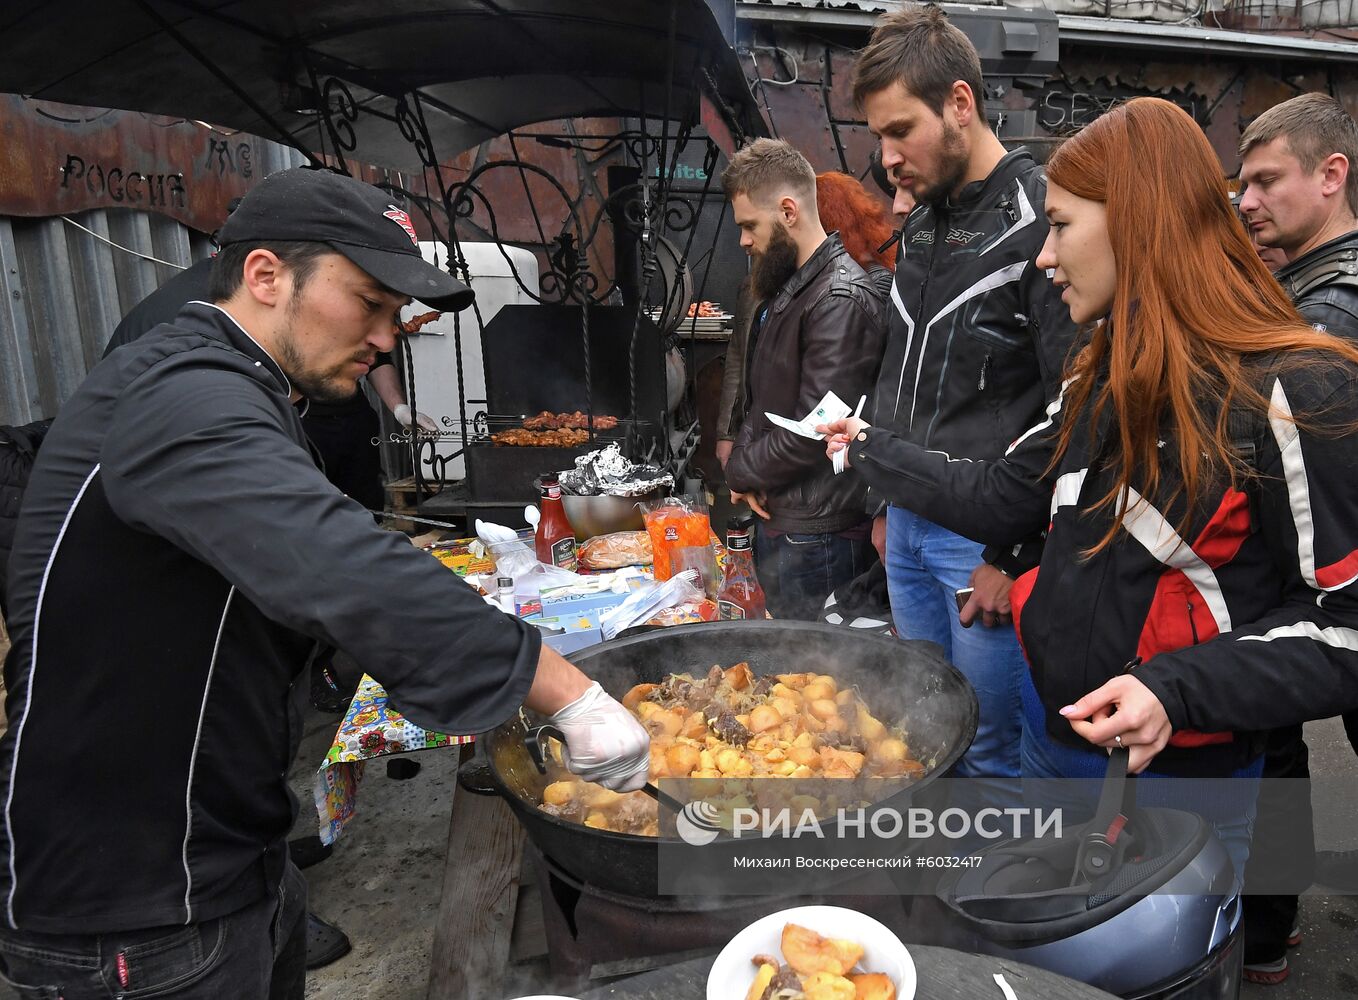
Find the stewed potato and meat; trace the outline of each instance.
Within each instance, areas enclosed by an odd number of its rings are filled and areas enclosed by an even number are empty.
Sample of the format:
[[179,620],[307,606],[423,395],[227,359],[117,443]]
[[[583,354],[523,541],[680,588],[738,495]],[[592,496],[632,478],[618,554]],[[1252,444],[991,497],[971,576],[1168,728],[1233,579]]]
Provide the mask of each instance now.
[[[810,673],[786,674],[756,678],[746,662],[724,670],[715,665],[701,681],[687,674],[670,675],[660,684],[637,684],[621,701],[651,733],[650,780],[665,778],[914,778],[924,775],[926,767],[911,756],[905,733],[876,719],[853,687],[841,689],[835,677]],[[577,779],[563,771],[544,791],[542,808],[549,813],[599,829],[651,836],[658,835],[656,803],[642,792],[619,794]]]
[[755,979],[747,990],[745,1000],[897,1000],[896,984],[885,974],[858,971],[857,967],[865,952],[862,946],[851,940],[826,938],[811,929],[788,922],[784,927],[781,937],[781,949],[786,965],[777,956],[755,955],[752,960],[757,969]]

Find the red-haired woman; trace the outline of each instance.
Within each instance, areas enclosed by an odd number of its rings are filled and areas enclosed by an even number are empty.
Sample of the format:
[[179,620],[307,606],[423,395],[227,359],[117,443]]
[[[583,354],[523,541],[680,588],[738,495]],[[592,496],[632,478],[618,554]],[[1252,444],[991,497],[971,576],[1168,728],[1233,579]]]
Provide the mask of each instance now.
[[872,279],[884,298],[889,298],[894,269],[894,256],[880,249],[890,241],[896,229],[881,201],[868,192],[860,182],[848,174],[831,171],[816,174],[816,192],[818,216],[827,233],[838,231],[847,251],[864,269]]
[[[1046,419],[1019,439],[1003,460],[975,463],[920,449],[854,418],[832,426],[831,452],[846,448],[850,464],[890,500],[977,540],[1005,545],[1050,525],[1042,562],[1012,585],[1013,616],[1031,668],[1022,756],[1024,776],[1098,777],[1106,767],[1105,749],[1129,748],[1131,770],[1169,775],[1258,776],[1259,732],[1358,707],[1358,442],[1350,430],[1358,425],[1358,347],[1307,326],[1261,262],[1232,209],[1216,155],[1191,117],[1167,101],[1145,98],[1128,102],[1097,120],[1057,150],[1047,165],[1050,233],[1036,264],[1049,270],[1074,320],[1092,329]],[[1199,804],[1243,872],[1255,783],[1221,782],[1221,802]],[[1175,782],[1155,782],[1161,793],[1173,802]]]

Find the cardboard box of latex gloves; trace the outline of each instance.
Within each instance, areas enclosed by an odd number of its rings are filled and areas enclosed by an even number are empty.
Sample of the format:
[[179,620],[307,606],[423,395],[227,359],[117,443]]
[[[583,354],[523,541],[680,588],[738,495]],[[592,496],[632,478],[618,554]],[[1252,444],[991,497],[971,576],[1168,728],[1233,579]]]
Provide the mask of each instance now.
[[598,643],[602,641],[598,611],[586,611],[547,617],[535,615],[524,620],[538,628],[543,634],[544,643],[564,655]]

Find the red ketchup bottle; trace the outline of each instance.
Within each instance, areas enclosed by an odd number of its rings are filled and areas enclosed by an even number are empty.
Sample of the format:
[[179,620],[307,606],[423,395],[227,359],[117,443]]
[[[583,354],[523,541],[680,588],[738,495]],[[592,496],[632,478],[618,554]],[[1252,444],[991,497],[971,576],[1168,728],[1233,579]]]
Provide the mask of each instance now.
[[540,519],[535,534],[535,553],[539,562],[554,565],[573,572],[577,569],[577,551],[575,535],[563,508],[559,479],[554,475],[541,477]]
[[724,620],[763,619],[765,615],[765,595],[755,573],[752,549],[753,514],[747,511],[729,518],[727,525],[727,555],[723,578],[717,597],[719,619]]

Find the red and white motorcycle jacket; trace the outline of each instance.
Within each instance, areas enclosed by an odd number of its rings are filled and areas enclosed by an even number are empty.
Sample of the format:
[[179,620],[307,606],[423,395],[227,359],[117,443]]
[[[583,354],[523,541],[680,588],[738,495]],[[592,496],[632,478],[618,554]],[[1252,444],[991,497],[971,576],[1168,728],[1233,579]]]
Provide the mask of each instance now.
[[[1273,409],[1249,432],[1257,477],[1240,490],[1223,483],[1208,490],[1181,535],[1182,499],[1166,507],[1133,491],[1114,508],[1092,509],[1113,485],[1106,467],[1107,428],[1093,433],[1086,416],[1057,468],[1048,471],[1063,418],[1063,395],[1049,405],[1045,419],[1018,439],[1000,460],[980,463],[922,449],[880,429],[869,428],[850,443],[852,466],[889,500],[968,537],[997,547],[1017,544],[1045,524],[1049,530],[1039,566],[1018,579],[1011,593],[1016,625],[1047,715],[1048,732],[1063,742],[1087,746],[1056,712],[1141,660],[1134,673],[1161,701],[1175,730],[1170,745],[1157,759],[1157,770],[1212,775],[1235,769],[1258,752],[1257,732],[1358,708],[1358,434],[1343,431],[1358,425],[1358,368],[1323,361],[1260,377]],[[1173,495],[1178,476],[1173,441],[1163,441],[1160,498]],[[1081,554],[1098,543],[1115,515],[1122,525],[1112,544],[1090,558]]]

